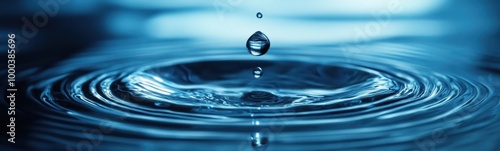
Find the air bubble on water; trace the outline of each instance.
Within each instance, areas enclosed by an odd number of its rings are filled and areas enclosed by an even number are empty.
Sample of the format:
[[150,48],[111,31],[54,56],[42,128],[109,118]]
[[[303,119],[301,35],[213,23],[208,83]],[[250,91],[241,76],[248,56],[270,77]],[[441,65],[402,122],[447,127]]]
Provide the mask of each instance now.
[[252,148],[256,151],[262,151],[266,149],[268,147],[269,143],[269,138],[262,133],[256,132],[258,133],[254,133],[251,137],[251,142]]
[[263,71],[261,67],[257,67],[253,70],[253,74],[255,78],[259,78],[263,75]]
[[257,18],[261,19],[263,16],[264,15],[260,12],[259,11],[256,15]]
[[270,47],[270,42],[268,38],[265,34],[260,31],[256,31],[247,41],[246,46],[250,54],[251,54],[255,56],[259,56],[263,55],[267,53]]

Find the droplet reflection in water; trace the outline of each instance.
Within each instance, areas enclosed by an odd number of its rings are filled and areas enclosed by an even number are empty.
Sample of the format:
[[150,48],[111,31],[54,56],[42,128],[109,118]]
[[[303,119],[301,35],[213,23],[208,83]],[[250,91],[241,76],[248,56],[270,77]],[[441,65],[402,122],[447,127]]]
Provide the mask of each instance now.
[[255,78],[259,78],[263,75],[263,71],[261,67],[257,67],[253,70],[253,74]]
[[264,15],[260,12],[259,11],[256,15],[257,18],[261,19],[263,16]]
[[268,137],[267,136],[266,137],[264,133],[256,132],[251,137],[251,143],[253,150],[258,151],[262,151],[266,149],[268,147],[269,141]]
[[255,56],[259,56],[263,55],[267,53],[270,47],[270,42],[268,38],[265,34],[260,31],[256,31],[247,41],[246,46],[250,54],[251,54]]

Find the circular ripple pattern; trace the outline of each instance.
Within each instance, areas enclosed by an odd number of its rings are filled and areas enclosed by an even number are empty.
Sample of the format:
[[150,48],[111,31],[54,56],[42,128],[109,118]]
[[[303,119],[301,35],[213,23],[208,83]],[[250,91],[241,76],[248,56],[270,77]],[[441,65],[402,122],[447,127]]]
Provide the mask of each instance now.
[[[480,134],[470,132],[479,129],[489,129],[497,120],[498,102],[493,99],[492,90],[484,85],[455,76],[417,69],[405,64],[384,64],[384,62],[346,61],[340,56],[307,55],[276,50],[269,57],[262,59],[227,51],[219,51],[213,54],[187,54],[157,61],[145,61],[134,64],[109,65],[96,63],[91,67],[77,59],[69,62],[64,68],[70,70],[54,69],[61,75],[48,80],[39,80],[38,84],[31,87],[29,93],[39,103],[57,115],[49,117],[62,121],[71,121],[60,114],[81,119],[86,124],[94,125],[102,121],[109,121],[120,132],[114,133],[118,138],[121,133],[151,138],[198,140],[206,140],[229,143],[219,145],[228,148],[249,140],[249,136],[257,134],[263,135],[269,145],[268,149],[279,150],[301,150],[301,146],[313,149],[352,149],[373,148],[391,145],[403,150],[419,148],[418,141],[423,142],[437,132],[442,133],[443,139],[438,141],[459,142],[440,144],[449,147],[457,147],[466,143],[475,143],[479,140],[462,140],[457,138]],[[250,72],[257,66],[267,69],[265,75],[257,79]],[[48,122],[51,127],[64,127],[64,124],[53,124],[59,122]],[[72,62],[78,64],[82,68],[71,66]],[[240,147],[252,143],[242,143]],[[84,60],[92,60],[91,56]]]

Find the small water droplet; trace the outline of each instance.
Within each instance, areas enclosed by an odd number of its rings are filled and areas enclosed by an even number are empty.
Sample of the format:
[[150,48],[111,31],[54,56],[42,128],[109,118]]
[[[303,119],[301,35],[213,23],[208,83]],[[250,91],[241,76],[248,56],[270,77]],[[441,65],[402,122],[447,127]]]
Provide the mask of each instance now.
[[261,67],[257,67],[253,70],[253,74],[255,78],[259,78],[263,75],[263,71]]
[[265,134],[257,132],[258,133],[254,133],[251,137],[251,144],[253,149],[257,151],[261,151],[265,150],[268,146],[269,144],[269,140],[267,136]]
[[270,47],[270,42],[268,38],[265,34],[260,31],[256,31],[247,41],[246,46],[250,54],[251,54],[255,56],[259,56],[263,55],[267,53]]
[[260,12],[259,11],[256,15],[257,18],[261,19],[263,16],[264,15]]

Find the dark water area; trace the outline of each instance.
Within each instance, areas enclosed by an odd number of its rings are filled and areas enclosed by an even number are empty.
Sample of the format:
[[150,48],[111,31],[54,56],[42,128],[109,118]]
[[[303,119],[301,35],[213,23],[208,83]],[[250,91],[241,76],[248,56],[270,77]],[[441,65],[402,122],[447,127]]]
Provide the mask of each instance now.
[[[34,2],[0,2],[14,7],[2,10],[0,32],[15,33],[19,38],[16,68],[16,145],[6,141],[1,141],[2,150],[234,150],[240,151],[287,150],[293,151],[314,150],[479,150],[494,151],[500,149],[500,59],[498,2],[485,0],[472,2],[461,0],[391,1],[387,0],[365,1],[316,1],[312,2],[290,1],[148,1],[73,1],[58,4],[59,12],[48,18],[48,24],[38,27],[35,36],[28,38],[21,19],[44,9]],[[247,42],[257,30],[267,34]],[[3,99],[0,105],[6,113],[10,102]],[[8,116],[3,115],[2,124],[8,125]],[[7,77],[7,68],[2,68],[1,77]],[[7,89],[7,80],[1,80],[2,89]],[[2,90],[1,95],[6,96],[8,92]]]

